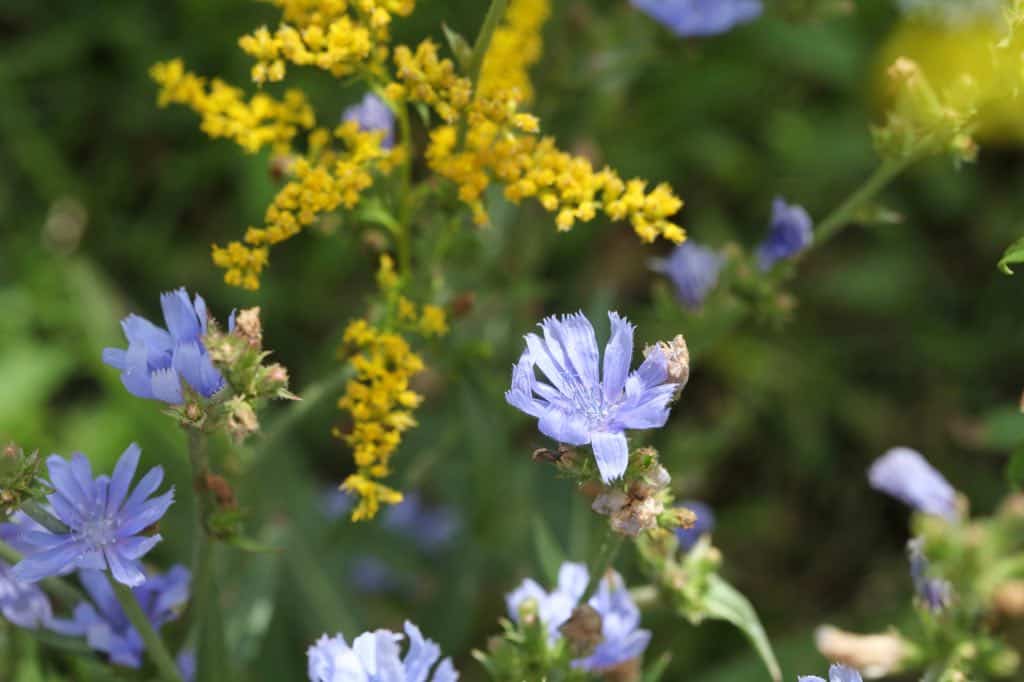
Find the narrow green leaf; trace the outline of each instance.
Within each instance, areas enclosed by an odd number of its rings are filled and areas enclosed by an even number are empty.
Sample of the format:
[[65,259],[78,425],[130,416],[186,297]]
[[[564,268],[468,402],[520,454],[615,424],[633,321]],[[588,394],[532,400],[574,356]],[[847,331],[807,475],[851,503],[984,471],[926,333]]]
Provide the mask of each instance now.
[[1010,245],[1005,251],[1002,257],[998,263],[998,267],[1004,274],[1009,275],[1015,274],[1009,266],[1011,264],[1016,264],[1024,262],[1024,237],[1021,237]]
[[664,674],[672,658],[670,652],[665,652],[645,671],[642,678],[642,682],[659,682]]
[[447,23],[442,22],[442,29],[450,49],[455,57],[460,70],[464,71],[468,70],[472,56],[473,48],[465,38],[459,33],[447,25]]
[[1018,448],[1011,456],[1007,464],[1006,472],[1007,478],[1011,486],[1016,490],[1021,490],[1024,486],[1024,448]]
[[557,582],[558,571],[565,558],[565,553],[544,521],[540,516],[535,516],[533,520],[533,540],[538,560],[548,584],[553,585]]
[[763,661],[774,681],[779,682],[782,678],[781,670],[765,631],[753,607],[745,596],[716,574],[710,574],[708,578],[708,588],[705,604],[708,617],[727,621],[735,626],[745,634]]

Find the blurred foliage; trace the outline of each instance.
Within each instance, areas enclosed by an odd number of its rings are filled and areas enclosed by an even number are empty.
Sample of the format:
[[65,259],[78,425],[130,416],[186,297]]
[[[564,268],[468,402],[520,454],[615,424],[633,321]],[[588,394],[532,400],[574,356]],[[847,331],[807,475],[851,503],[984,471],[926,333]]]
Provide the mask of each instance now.
[[[1024,423],[1017,413],[1021,283],[994,268],[1005,246],[1019,236],[1024,158],[1018,148],[984,147],[978,164],[958,169],[941,159],[914,168],[883,195],[898,223],[848,231],[803,261],[791,288],[797,306],[787,325],[744,320],[731,300],[719,300],[704,313],[685,313],[645,263],[666,248],[640,245],[628,227],[597,222],[557,235],[548,215],[491,199],[492,227],[453,226],[443,280],[453,294],[472,292],[474,305],[427,357],[433,371],[418,389],[428,397],[397,458],[402,485],[455,508],[464,520],[455,545],[438,557],[417,553],[377,524],[324,523],[319,500],[348,471],[350,457],[329,429],[340,417],[327,400],[248,468],[240,499],[255,518],[272,520],[262,539],[283,552],[231,555],[227,632],[253,680],[300,679],[305,647],[323,631],[394,627],[407,616],[454,655],[465,680],[482,679],[468,652],[496,631],[505,593],[526,575],[543,576],[552,546],[572,557],[584,557],[601,524],[567,486],[528,456],[546,441],[502,397],[523,335],[544,313],[617,309],[639,325],[639,344],[685,333],[694,352],[693,376],[668,426],[652,436],[681,496],[707,500],[716,510],[725,574],[757,607],[787,676],[823,668],[810,633],[823,620],[859,630],[882,629],[908,611],[904,509],[868,489],[863,472],[872,458],[894,443],[919,448],[984,513],[1005,491],[1005,454],[1024,439]],[[118,319],[129,310],[155,316],[159,292],[183,284],[202,293],[222,320],[233,307],[262,305],[267,344],[291,371],[296,391],[341,370],[334,356],[344,322],[363,312],[375,264],[369,227],[347,216],[280,249],[259,293],[228,289],[209,260],[209,248],[260,217],[275,190],[267,159],[203,137],[188,111],[157,109],[146,69],[157,60],[180,54],[199,71],[246,83],[249,63],[236,47],[237,35],[273,18],[271,8],[246,0],[110,1],[87,7],[67,3],[8,0],[0,10],[0,232],[0,437],[43,452],[85,451],[105,471],[130,440],[139,442],[149,463],[164,463],[178,488],[188,486],[184,438],[154,405],[129,396],[99,353],[119,340]],[[544,63],[536,70],[537,112],[562,145],[613,163],[624,173],[669,181],[688,202],[682,217],[693,239],[716,245],[760,239],[774,194],[803,204],[819,218],[873,170],[871,88],[879,45],[899,20],[887,3],[857,3],[857,11],[835,12],[835,3],[796,2],[728,35],[705,41],[677,41],[622,0],[562,0],[548,24]],[[643,618],[656,635],[647,657],[672,654],[666,679],[757,681],[764,673],[737,631],[716,622],[694,628],[662,611]],[[475,35],[484,3],[423,1],[414,16],[395,25],[398,40],[430,33],[442,42],[442,20],[465,36]],[[47,646],[21,634],[4,637],[0,679],[50,680]],[[361,594],[349,579],[353,561],[363,554],[385,559],[402,578],[395,594]],[[188,557],[189,495],[168,514],[155,563]],[[301,81],[321,109],[341,109],[360,95],[314,73]],[[84,663],[69,679],[110,679]],[[636,579],[634,559],[624,552],[619,566]],[[422,241],[417,255],[425,259],[437,243]]]

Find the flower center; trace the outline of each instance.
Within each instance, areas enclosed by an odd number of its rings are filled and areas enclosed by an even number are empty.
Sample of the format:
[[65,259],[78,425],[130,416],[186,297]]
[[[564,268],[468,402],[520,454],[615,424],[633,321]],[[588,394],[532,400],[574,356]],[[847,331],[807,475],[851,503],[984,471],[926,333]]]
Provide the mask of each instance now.
[[116,525],[113,519],[105,517],[101,517],[96,519],[91,519],[83,523],[77,534],[78,538],[93,547],[98,548],[102,548],[113,543],[116,539]]

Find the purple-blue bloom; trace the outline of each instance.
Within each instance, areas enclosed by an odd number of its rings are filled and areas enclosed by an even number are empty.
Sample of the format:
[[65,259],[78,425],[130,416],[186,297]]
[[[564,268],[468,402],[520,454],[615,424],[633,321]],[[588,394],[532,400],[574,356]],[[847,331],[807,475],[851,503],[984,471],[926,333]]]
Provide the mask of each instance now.
[[776,197],[773,202],[772,219],[769,233],[757,249],[758,266],[765,271],[770,269],[779,261],[794,257],[808,247],[813,239],[813,222],[807,211],[801,206],[788,204],[780,197]]
[[388,508],[385,514],[384,526],[406,537],[417,545],[421,550],[428,552],[441,549],[452,541],[460,526],[459,518],[447,507],[436,507],[425,504],[421,495],[414,491],[405,495],[402,502]]
[[928,463],[922,455],[916,451],[905,447],[897,447],[889,450],[872,464],[868,472],[869,483],[875,489],[885,493],[924,513],[940,516],[954,522],[958,516],[956,502],[956,491],[942,475]]
[[564,562],[559,569],[557,587],[549,593],[533,579],[525,579],[520,586],[506,596],[506,604],[509,616],[516,623],[520,623],[520,611],[524,603],[529,600],[533,601],[540,621],[547,629],[550,641],[555,642],[561,635],[559,629],[571,616],[574,609],[586,590],[589,579],[588,570],[583,563]]
[[[629,372],[633,353],[634,326],[614,312],[609,312],[611,336],[605,348],[602,369],[600,363],[595,329],[582,313],[546,318],[541,324],[543,338],[535,334],[525,335],[527,348],[513,369],[512,386],[505,396],[508,403],[539,420],[538,427],[542,433],[559,442],[577,446],[591,444],[602,480],[607,483],[621,477],[628,466],[629,450],[625,430],[657,428],[665,424],[677,384],[670,383],[665,355],[659,351],[651,352],[636,371]],[[539,368],[547,381],[539,381],[534,368]]]
[[193,391],[208,399],[223,387],[224,380],[220,372],[215,368],[203,342],[208,322],[206,304],[198,294],[192,302],[184,288],[161,294],[161,303],[166,329],[157,326],[144,318],[133,314],[126,317],[121,324],[129,345],[127,349],[107,348],[103,350],[103,362],[122,371],[120,379],[129,392],[139,397],[158,400],[171,404],[182,404],[185,399],[182,384],[182,379]]
[[358,123],[360,129],[366,131],[381,131],[385,133],[380,146],[384,149],[390,149],[394,144],[394,113],[382,99],[373,93],[367,93],[358,104],[348,107],[343,113],[342,120],[346,122],[354,120]]
[[36,584],[21,582],[13,576],[11,566],[0,559],[0,615],[9,622],[22,628],[33,629],[47,625],[52,617],[52,609],[48,598]]
[[407,620],[404,625],[404,630],[409,639],[409,648],[404,658],[400,657],[399,643],[403,638],[402,634],[386,630],[379,630],[361,634],[349,645],[341,634],[330,637],[324,635],[307,651],[308,663],[308,674],[310,682],[456,682],[459,676],[448,657],[434,667],[441,655],[440,648],[434,641],[424,638],[419,628]]
[[398,573],[386,562],[372,555],[363,555],[355,558],[348,574],[352,583],[360,593],[369,594],[376,594],[396,591],[403,585]]
[[715,524],[715,517],[710,507],[705,503],[694,500],[685,500],[678,505],[694,512],[697,516],[696,522],[689,528],[677,528],[675,532],[678,542],[679,549],[683,552],[689,551],[703,535],[711,533]]
[[952,600],[952,585],[948,581],[934,577],[929,577],[930,564],[923,552],[923,541],[920,537],[908,541],[907,552],[910,565],[910,572],[916,593],[926,607],[935,614],[944,610]]
[[761,0],[631,0],[633,6],[642,11],[680,37],[709,36],[725,33],[738,25],[752,21],[759,17],[763,10]]
[[[839,664],[832,664],[829,669],[829,682],[863,682],[861,674],[856,670],[847,666]],[[822,677],[813,676],[798,676],[798,682],[826,682]]]
[[335,485],[324,492],[321,498],[321,510],[324,516],[333,521],[339,519],[347,514],[355,503],[353,496],[349,493],[340,489]]
[[651,631],[639,629],[640,613],[619,575],[612,571],[602,579],[596,593],[587,603],[601,616],[602,632],[602,640],[590,655],[572,662],[573,667],[597,672],[611,668],[638,657],[644,652],[651,639]]
[[[573,661],[573,667],[594,671],[604,670],[640,656],[648,645],[651,635],[650,631],[638,629],[639,612],[618,574],[612,572],[601,580],[597,591],[587,603],[601,616],[602,640],[590,655]],[[506,604],[510,618],[519,624],[521,607],[529,600],[533,601],[539,621],[547,628],[549,641],[553,643],[562,637],[560,629],[569,619],[586,590],[589,580],[589,574],[585,564],[566,562],[560,567],[557,587],[549,593],[531,579],[525,579],[516,590],[506,596]]]
[[676,247],[667,259],[657,259],[651,262],[652,269],[669,277],[675,286],[678,298],[690,309],[699,309],[708,295],[717,285],[720,271],[724,263],[724,258],[714,250],[688,240]]
[[[145,647],[143,640],[122,609],[112,587],[104,574],[100,571],[84,570],[79,572],[79,578],[91,601],[80,603],[75,609],[71,619],[65,620],[54,619],[50,625],[51,629],[63,635],[84,637],[91,648],[107,655],[111,663],[134,668],[140,668]],[[140,585],[132,590],[144,613],[156,630],[177,617],[189,597],[190,571],[177,564],[163,574],[150,576]]]
[[150,499],[163,480],[163,469],[158,465],[145,474],[133,491],[129,494],[141,453],[140,447],[133,443],[121,455],[111,476],[102,475],[94,478],[88,459],[81,453],[73,453],[70,462],[55,454],[46,459],[53,493],[46,496],[57,518],[68,527],[67,533],[55,533],[43,528],[22,531],[17,539],[25,556],[13,569],[14,576],[23,582],[35,582],[43,578],[64,573],[72,568],[102,570],[109,568],[115,579],[128,586],[139,586],[145,579],[139,559],[162,539],[160,535],[140,534],[161,519],[173,501],[173,488],[162,495]]

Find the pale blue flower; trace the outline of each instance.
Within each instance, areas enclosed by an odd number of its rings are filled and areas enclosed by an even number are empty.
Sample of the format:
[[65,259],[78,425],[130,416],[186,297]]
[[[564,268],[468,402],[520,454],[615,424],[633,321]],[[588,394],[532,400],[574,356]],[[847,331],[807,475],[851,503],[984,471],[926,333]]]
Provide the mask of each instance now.
[[394,144],[394,131],[395,117],[390,107],[379,97],[372,93],[367,93],[358,104],[348,107],[341,116],[343,121],[356,121],[362,131],[383,131],[385,134],[381,143],[382,149],[391,149]]
[[404,625],[404,630],[409,639],[409,648],[404,658],[400,657],[399,643],[404,635],[386,630],[379,630],[358,635],[350,647],[341,634],[331,637],[324,635],[307,651],[308,663],[308,674],[310,682],[456,682],[458,675],[448,657],[434,667],[441,655],[440,648],[435,642],[424,638],[419,628],[407,620]]
[[773,200],[772,219],[768,235],[758,248],[756,253],[760,268],[766,271],[772,268],[778,261],[792,258],[810,246],[813,239],[813,222],[807,211],[801,206],[787,204],[784,199],[777,197]]
[[129,586],[139,586],[145,579],[139,559],[162,539],[159,534],[147,535],[141,534],[161,518],[173,501],[173,488],[162,495],[150,499],[163,480],[163,469],[158,465],[145,474],[134,490],[129,491],[142,452],[134,442],[121,455],[111,476],[102,475],[94,478],[88,459],[82,453],[74,453],[70,462],[55,454],[46,459],[53,493],[46,496],[56,516],[68,529],[66,533],[55,533],[46,529],[24,531],[17,538],[25,557],[12,569],[15,577],[24,582],[35,582],[46,577],[65,573],[72,568],[102,570],[109,568],[115,579]]
[[950,582],[936,577],[930,577],[930,564],[925,555],[923,549],[924,544],[922,538],[916,538],[908,542],[907,551],[910,567],[910,572],[916,593],[926,607],[935,614],[944,610],[950,603],[952,599],[952,586]]
[[640,656],[646,650],[651,638],[650,630],[639,629],[640,613],[624,584],[622,578],[616,572],[611,572],[601,580],[595,595],[587,602],[601,617],[601,628],[602,640],[589,656],[572,661],[573,667],[596,672],[614,667]]
[[905,447],[897,447],[889,450],[872,464],[868,472],[869,483],[875,489],[885,493],[924,513],[940,516],[954,522],[958,516],[956,502],[956,491],[942,475],[928,463],[922,455],[916,451]]
[[[669,382],[666,357],[659,351],[650,352],[640,367],[631,373],[634,327],[616,313],[610,311],[611,336],[605,348],[602,371],[594,328],[582,313],[546,318],[541,324],[543,338],[535,334],[525,335],[527,348],[513,369],[512,386],[505,396],[508,403],[539,420],[539,430],[553,440],[576,446],[591,444],[602,480],[606,483],[621,477],[628,466],[629,449],[624,430],[658,428],[665,424],[677,385]],[[535,369],[540,369],[547,381],[538,380]]]
[[50,602],[47,596],[36,584],[19,581],[13,576],[10,564],[0,560],[0,615],[9,622],[20,627],[28,629],[34,629],[48,624],[53,616]]
[[[590,655],[573,661],[573,667],[594,671],[610,668],[642,655],[650,640],[651,632],[638,628],[640,613],[618,573],[611,572],[601,580],[596,592],[587,603],[601,616],[602,640]],[[511,619],[519,624],[521,610],[526,602],[532,601],[539,621],[547,630],[550,644],[562,638],[561,628],[569,619],[586,591],[589,580],[588,568],[582,563],[564,562],[559,570],[557,587],[549,593],[532,579],[524,580],[516,590],[506,596],[507,609]]]
[[[863,682],[861,675],[857,670],[840,664],[832,664],[829,669],[829,678],[828,682]],[[818,676],[798,676],[798,682],[825,682],[825,680]]]
[[690,309],[699,309],[709,294],[717,285],[720,271],[724,263],[724,258],[712,249],[688,240],[675,248],[667,259],[655,259],[651,264],[652,269],[669,277],[675,286],[678,298]]
[[208,322],[206,304],[198,294],[191,302],[184,288],[160,295],[166,329],[159,327],[142,317],[132,314],[122,320],[122,327],[129,345],[127,349],[105,348],[102,356],[105,363],[122,371],[120,379],[129,392],[139,397],[158,400],[171,404],[182,404],[185,398],[181,381],[202,397],[210,398],[224,386],[224,380],[220,372],[215,368],[203,342]]
[[506,604],[509,616],[514,622],[519,623],[521,607],[528,601],[532,601],[540,622],[546,627],[551,642],[556,641],[561,635],[559,629],[570,617],[574,609],[585,592],[589,581],[588,569],[583,563],[564,562],[559,569],[557,587],[549,592],[532,579],[526,579],[512,592],[506,595]]
[[710,36],[725,33],[738,25],[752,21],[759,17],[763,10],[761,0],[631,0],[633,6],[642,11],[680,37]]
[[[85,570],[79,572],[79,578],[90,599],[77,605],[70,620],[53,619],[49,628],[63,635],[84,637],[91,648],[106,655],[111,663],[134,668],[141,666],[145,644],[121,607],[107,577],[101,571]],[[183,566],[177,564],[163,574],[150,576],[140,585],[133,588],[133,594],[155,630],[178,617],[189,597],[190,571]]]
[[701,537],[712,532],[715,524],[715,518],[711,508],[705,503],[695,500],[685,500],[678,505],[694,512],[698,517],[691,528],[677,528],[675,532],[678,542],[679,549],[683,552],[688,552],[698,541]]

